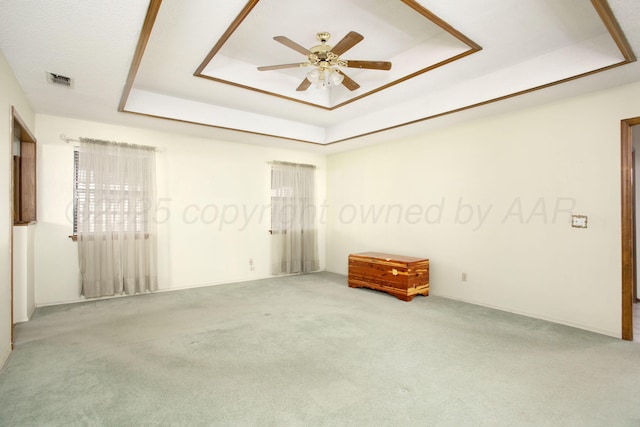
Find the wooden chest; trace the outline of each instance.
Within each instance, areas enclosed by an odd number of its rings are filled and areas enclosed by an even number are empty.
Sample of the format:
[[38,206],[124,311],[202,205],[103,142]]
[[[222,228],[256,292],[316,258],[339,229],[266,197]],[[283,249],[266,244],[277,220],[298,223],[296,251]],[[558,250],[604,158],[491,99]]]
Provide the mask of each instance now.
[[426,296],[429,294],[429,259],[373,252],[349,254],[348,281],[349,287],[356,288],[363,287],[383,291],[395,296],[403,301],[410,301],[418,294]]

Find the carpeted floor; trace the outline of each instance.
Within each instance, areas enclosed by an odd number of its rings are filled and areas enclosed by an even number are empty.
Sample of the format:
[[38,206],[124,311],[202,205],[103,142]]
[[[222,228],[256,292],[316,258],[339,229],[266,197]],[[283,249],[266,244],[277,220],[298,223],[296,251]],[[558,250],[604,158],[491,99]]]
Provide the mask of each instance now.
[[633,333],[634,341],[639,342],[640,342],[640,303],[636,302],[633,306],[633,321],[632,319],[633,327]]
[[125,426],[157,425],[278,426],[640,426],[640,344],[433,296],[416,298],[409,304],[380,292],[347,288],[346,277],[330,273],[313,274],[37,309],[32,320],[16,327],[16,348],[0,374],[0,426],[50,425],[55,426],[92,425]]

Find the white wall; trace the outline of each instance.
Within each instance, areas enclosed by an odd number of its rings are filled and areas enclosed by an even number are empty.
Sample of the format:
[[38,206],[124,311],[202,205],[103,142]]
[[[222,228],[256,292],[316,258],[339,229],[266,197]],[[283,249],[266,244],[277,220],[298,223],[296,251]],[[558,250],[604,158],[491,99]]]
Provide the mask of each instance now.
[[[72,232],[73,162],[74,143],[67,144],[60,139],[60,133],[72,138],[87,137],[159,147],[161,151],[157,154],[159,250],[160,289],[167,290],[270,277],[270,243],[268,231],[270,227],[270,169],[267,161],[276,160],[313,164],[318,167],[318,197],[321,202],[325,197],[325,156],[316,154],[210,140],[129,127],[117,126],[46,115],[37,115],[36,135],[39,143],[38,164],[38,226],[36,236],[36,305],[42,305],[81,300],[76,245],[68,237]],[[321,256],[321,269],[325,268],[325,230],[321,225],[319,248]],[[250,271],[249,258],[253,258],[255,269]]]
[[14,310],[13,317],[14,323],[24,322],[29,320],[35,308],[35,277],[34,256],[35,250],[34,239],[36,225],[13,226],[13,292],[13,304]]
[[[430,257],[432,295],[440,295],[567,324],[620,337],[620,119],[640,116],[640,84],[633,84],[540,107],[472,122],[408,139],[330,156],[217,141],[45,115],[37,115],[36,136],[38,140],[38,222],[35,235],[36,305],[43,305],[80,300],[76,244],[70,240],[72,214],[73,146],[60,140],[60,133],[75,138],[82,136],[157,146],[162,149],[158,156],[159,196],[163,201],[159,212],[161,289],[174,289],[269,277],[269,218],[260,211],[269,204],[269,159],[317,164],[319,200],[329,205],[326,229],[326,270],[346,274],[348,253],[371,250]],[[17,104],[22,117],[31,125],[35,119],[3,58],[0,62],[1,108]],[[3,235],[0,240],[1,301],[8,301],[9,239]],[[8,355],[9,305],[4,303],[0,307],[0,361]],[[0,156],[0,196],[8,200],[9,147]],[[589,229],[583,230],[569,227],[569,211],[589,216]],[[325,254],[325,230],[320,226],[320,254]],[[0,221],[9,229],[9,212],[0,210]],[[0,133],[10,138],[7,123],[0,121]],[[371,210],[380,217],[362,218],[362,210]],[[249,270],[248,259],[255,259],[255,271]],[[468,281],[461,282],[461,272],[467,273]],[[321,255],[321,268],[325,268],[325,258]],[[220,220],[224,209],[226,223]]]
[[[620,120],[640,115],[640,82],[543,106],[472,122],[408,139],[330,156],[327,160],[327,190],[329,210],[327,228],[327,270],[347,274],[347,254],[364,251],[379,251],[431,258],[431,295],[439,295],[554,321],[619,337],[621,332],[620,175]],[[578,229],[570,227],[570,213],[588,215],[588,229]],[[377,219],[362,217],[362,209],[383,213]],[[463,271],[468,281],[461,281]]]
[[12,226],[10,206],[11,202],[11,145],[12,141],[11,134],[11,107],[14,106],[20,116],[32,131],[34,127],[34,114],[26,98],[6,60],[2,52],[0,50],[0,118],[0,170],[0,226],[1,230],[0,235],[0,366],[4,363],[11,350],[11,289],[10,280],[11,270],[10,235]]

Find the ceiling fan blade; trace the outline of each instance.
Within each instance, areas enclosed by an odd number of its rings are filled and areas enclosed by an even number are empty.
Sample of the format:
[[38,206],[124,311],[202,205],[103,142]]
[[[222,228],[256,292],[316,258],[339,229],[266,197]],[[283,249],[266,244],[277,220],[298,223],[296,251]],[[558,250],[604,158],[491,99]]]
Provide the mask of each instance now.
[[381,61],[372,61],[350,60],[344,60],[347,64],[346,66],[350,68],[370,69],[383,70],[390,70],[392,65],[391,62]]
[[343,72],[339,70],[336,70],[344,77],[342,83],[345,87],[351,91],[353,91],[359,88],[361,86]]
[[310,54],[311,52],[307,49],[286,37],[284,36],[274,36],[273,39],[290,48],[306,56]]
[[310,87],[311,83],[306,77],[302,82],[297,88],[296,91],[304,91],[308,89]]
[[364,37],[357,32],[351,31],[341,40],[332,48],[331,52],[339,56],[351,48],[364,39]]
[[264,71],[281,69],[290,68],[303,67],[309,65],[308,63],[293,63],[289,64],[285,64],[266,66],[262,66],[256,68],[260,71]]

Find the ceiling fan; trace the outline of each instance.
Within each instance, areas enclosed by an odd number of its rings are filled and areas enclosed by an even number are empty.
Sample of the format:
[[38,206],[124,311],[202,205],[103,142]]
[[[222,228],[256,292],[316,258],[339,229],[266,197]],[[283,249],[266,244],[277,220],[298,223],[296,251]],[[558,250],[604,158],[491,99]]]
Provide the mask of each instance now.
[[313,82],[320,88],[342,84],[352,92],[361,86],[344,73],[339,67],[381,70],[391,70],[391,62],[381,61],[346,60],[339,57],[365,38],[358,33],[351,31],[333,47],[327,44],[331,34],[327,32],[317,33],[316,37],[321,44],[307,49],[295,42],[284,36],[275,36],[274,40],[306,56],[308,62],[275,65],[258,67],[258,70],[263,71],[310,66],[314,67],[296,89],[298,91],[304,91],[310,87]]

